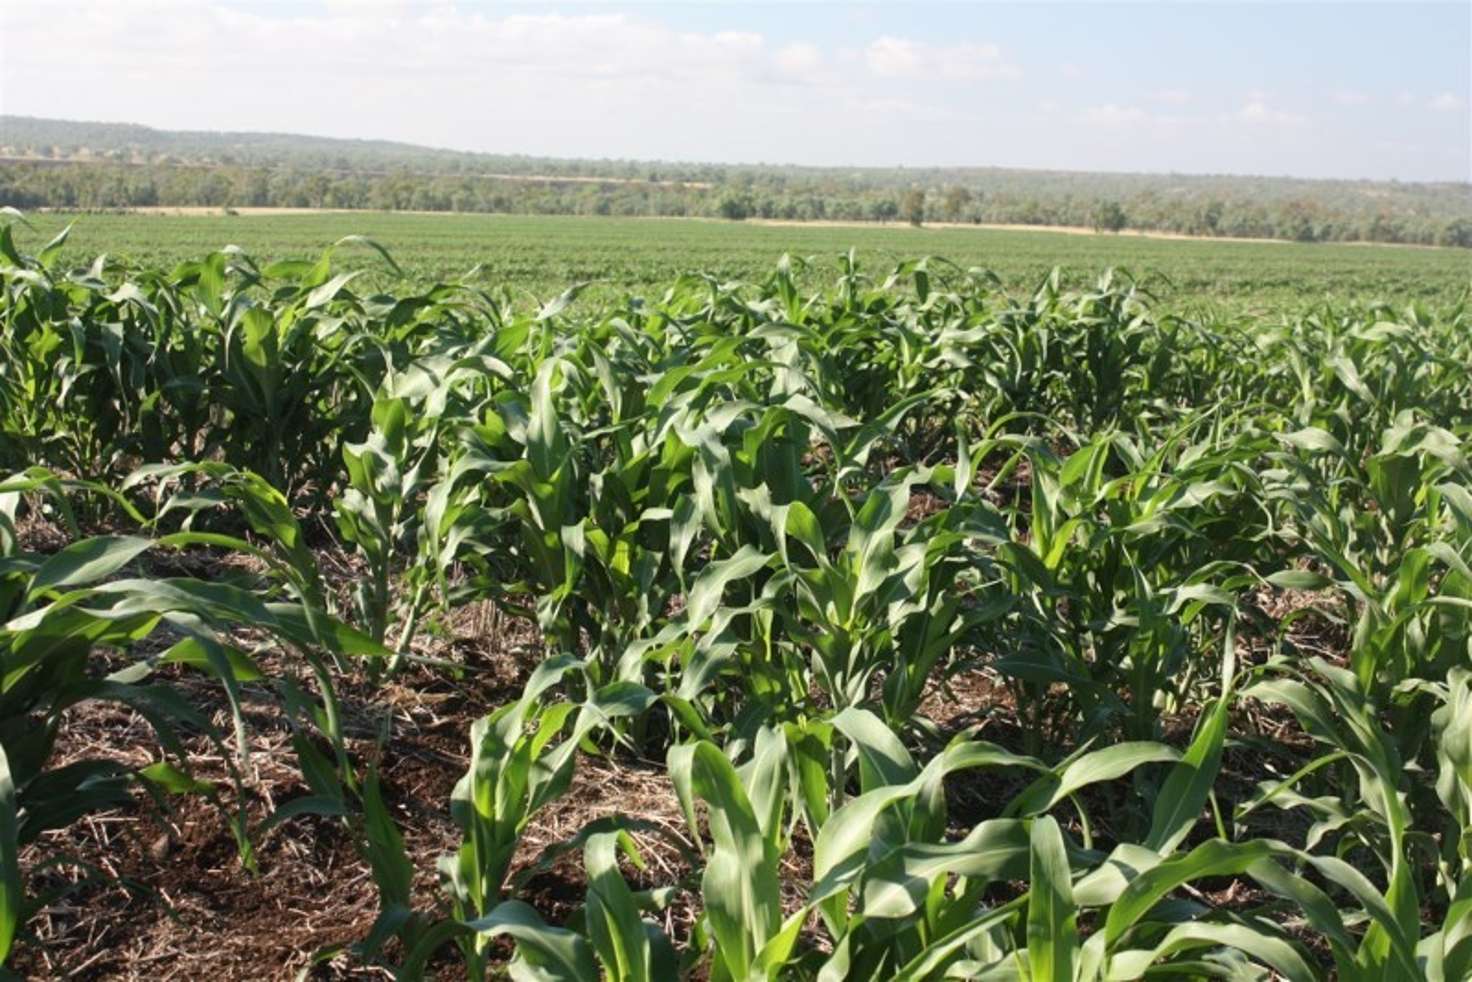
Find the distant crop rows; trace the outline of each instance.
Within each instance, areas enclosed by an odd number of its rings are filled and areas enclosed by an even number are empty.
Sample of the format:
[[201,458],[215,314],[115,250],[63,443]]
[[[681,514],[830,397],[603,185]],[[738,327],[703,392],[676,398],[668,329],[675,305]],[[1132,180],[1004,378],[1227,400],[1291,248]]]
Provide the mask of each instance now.
[[[127,815],[201,798],[227,815],[243,877],[259,867],[258,846],[298,825],[350,841],[371,874],[378,920],[313,956],[402,977],[816,979],[1462,979],[1472,976],[1472,734],[1472,340],[1465,301],[1318,304],[1293,317],[1159,308],[1123,273],[1071,287],[1056,273],[1010,291],[996,274],[931,258],[869,268],[848,255],[816,271],[789,257],[750,282],[690,274],[637,297],[588,300],[575,288],[532,306],[465,283],[407,290],[388,251],[356,239],[310,259],[259,262],[241,250],[211,252],[171,267],[72,262],[65,236],[23,255],[14,224],[0,232],[0,485],[0,959],[35,966],[39,918],[66,858],[49,853],[50,834],[100,812]],[[512,698],[478,703],[452,794],[416,807],[447,815],[455,831],[430,888],[382,777],[402,747],[391,712],[366,733],[348,722],[344,689],[390,701],[430,677],[491,691],[451,641],[465,614],[487,604],[536,638]],[[655,821],[613,799],[597,817],[545,834],[583,767],[654,762],[674,819]],[[60,759],[77,707],[104,700],[136,715],[114,752]],[[287,722],[295,790],[265,803],[247,756],[262,718]],[[571,870],[571,903],[553,906],[535,885],[551,869]],[[201,690],[223,693],[223,713],[200,710]]]
[[[1010,291],[1028,292],[1055,267],[1062,267],[1068,287],[1088,286],[1104,267],[1137,271],[1141,287],[1173,310],[1201,312],[1208,307],[1267,316],[1298,313],[1322,301],[1455,303],[1472,283],[1466,255],[1453,249],[1187,241],[964,228],[770,226],[712,221],[606,218],[322,213],[282,215],[32,215],[34,230],[18,226],[16,240],[35,250],[74,221],[73,243],[93,243],[117,259],[165,270],[231,243],[263,261],[315,258],[323,244],[354,233],[393,243],[395,259],[415,286],[463,282],[509,296],[518,306],[557,294],[573,283],[589,282],[583,298],[613,303],[629,292],[656,300],[679,275],[700,270],[730,280],[760,280],[784,251],[812,261],[795,273],[803,290],[824,286],[837,274],[836,258],[854,247],[864,265],[883,269],[914,255],[942,255],[963,268],[978,267],[995,272]],[[372,266],[363,273],[374,288],[401,290],[403,285]],[[62,251],[67,263],[91,262],[85,249],[73,244]]]

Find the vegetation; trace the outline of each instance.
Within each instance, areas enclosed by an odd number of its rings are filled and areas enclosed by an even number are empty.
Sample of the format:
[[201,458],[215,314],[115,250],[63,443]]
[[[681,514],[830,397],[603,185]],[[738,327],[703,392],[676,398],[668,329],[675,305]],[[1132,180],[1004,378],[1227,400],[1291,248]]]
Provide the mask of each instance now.
[[[471,284],[385,292],[340,264],[347,241],[310,260],[258,261],[240,249],[207,253],[166,271],[105,259],[73,264],[64,236],[23,252],[11,225],[0,231],[0,468],[17,475],[0,484],[0,958],[34,971],[45,945],[34,928],[50,896],[84,889],[46,835],[102,810],[170,810],[203,800],[227,816],[240,864],[252,870],[264,843],[297,827],[351,843],[376,889],[377,919],[359,934],[336,933],[315,959],[417,977],[675,978],[1110,978],[1464,979],[1471,973],[1472,467],[1472,343],[1465,295],[1446,303],[1318,303],[1294,316],[1163,309],[1130,277],[1110,272],[1077,289],[1053,273],[1014,293],[993,274],[933,259],[901,262],[876,277],[850,255],[816,270],[786,256],[757,283],[685,275],[656,296],[589,303],[575,287],[540,304],[510,304]],[[386,704],[449,679],[476,708],[451,792],[417,806],[450,819],[436,883],[425,886],[413,812],[385,781],[407,739],[392,713],[358,733],[343,693]],[[509,698],[495,697],[488,666],[457,651],[456,619],[484,604],[535,639]],[[152,728],[126,731],[148,762],[61,758],[80,703],[121,703]],[[263,796],[243,757],[271,715],[290,721],[293,792]],[[648,768],[669,809],[656,819],[578,777],[601,762]],[[212,717],[197,702],[216,690],[230,710]]]
[[169,132],[122,124],[95,124],[3,116],[0,125],[0,205],[94,210],[157,206],[328,208],[562,215],[685,216],[794,220],[918,221],[1092,227],[1102,206],[1117,204],[1133,228],[1186,234],[1322,242],[1362,241],[1466,247],[1472,225],[1472,187],[1464,183],[1431,184],[1219,176],[1078,173],[977,168],[818,168],[625,161],[581,161],[455,152],[377,141],[353,141],[277,134]]
[[1097,206],[1094,213],[1092,225],[1096,231],[1121,232],[1128,224],[1128,218],[1120,204],[1115,201],[1104,201]]
[[[831,284],[835,257],[853,248],[865,266],[887,267],[916,254],[944,255],[964,268],[981,267],[993,271],[1007,290],[1029,292],[1057,266],[1069,287],[1086,287],[1109,265],[1138,270],[1151,293],[1172,310],[1195,313],[1211,306],[1274,317],[1343,296],[1383,302],[1455,303],[1471,280],[1465,255],[1452,250],[1204,241],[1163,241],[1134,236],[1093,236],[1019,230],[890,226],[841,227],[608,218],[324,213],[275,215],[31,215],[34,230],[18,227],[16,237],[36,249],[74,222],[73,242],[105,242],[109,254],[137,265],[168,270],[227,245],[236,245],[263,262],[314,261],[323,244],[357,232],[394,245],[394,260],[416,287],[459,282],[490,290],[521,307],[555,295],[573,283],[589,283],[581,295],[586,302],[618,303],[630,292],[655,301],[682,274],[705,271],[724,280],[760,281],[783,252],[814,259],[792,271],[799,287],[807,292]],[[358,284],[397,291],[404,285],[380,263],[363,268]],[[85,265],[93,257],[75,244],[64,244],[60,260]]]

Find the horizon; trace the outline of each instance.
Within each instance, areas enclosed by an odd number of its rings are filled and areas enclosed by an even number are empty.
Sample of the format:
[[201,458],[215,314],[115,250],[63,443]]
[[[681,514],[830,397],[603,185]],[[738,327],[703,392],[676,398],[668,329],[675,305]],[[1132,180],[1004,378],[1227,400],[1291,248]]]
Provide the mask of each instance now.
[[387,137],[338,137],[315,133],[275,130],[203,129],[172,129],[130,119],[113,120],[48,117],[3,112],[0,119],[7,117],[45,123],[131,127],[174,136],[206,136],[214,138],[234,136],[269,137],[397,146],[413,150],[501,158],[543,159],[563,163],[619,163],[635,165],[669,164],[690,167],[702,166],[728,168],[779,169],[852,172],[937,171],[986,171],[1116,177],[1177,177],[1189,179],[1253,179],[1315,183],[1353,183],[1411,186],[1465,185],[1472,190],[1472,177],[1420,180],[1365,177],[1309,177],[1290,174],[1214,171],[1084,170],[1043,167],[1021,167],[972,163],[909,165],[844,164],[818,165],[776,160],[723,160],[696,158],[661,158],[577,156],[550,156],[513,151],[480,151],[460,147],[419,144]]
[[224,0],[188,8],[170,0],[80,3],[65,63],[51,57],[55,6],[23,0],[0,7],[0,108],[9,115],[136,124],[163,131],[248,132],[372,141],[508,156],[836,169],[977,169],[1453,184],[1472,183],[1472,6],[1451,3],[1169,4],[837,4],[777,6],[450,3],[433,0],[354,6],[335,0],[248,5]]

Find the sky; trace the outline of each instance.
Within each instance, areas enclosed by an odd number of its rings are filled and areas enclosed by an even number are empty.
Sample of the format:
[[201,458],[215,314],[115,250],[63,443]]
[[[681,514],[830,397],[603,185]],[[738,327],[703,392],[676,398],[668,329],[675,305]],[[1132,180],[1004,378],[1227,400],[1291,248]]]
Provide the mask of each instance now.
[[138,123],[165,129],[256,130],[395,140],[465,150],[573,157],[882,166],[951,165],[1424,180],[1472,180],[1472,2],[1452,3],[1108,3],[503,3],[444,0],[257,2],[234,0],[0,0],[0,113]]

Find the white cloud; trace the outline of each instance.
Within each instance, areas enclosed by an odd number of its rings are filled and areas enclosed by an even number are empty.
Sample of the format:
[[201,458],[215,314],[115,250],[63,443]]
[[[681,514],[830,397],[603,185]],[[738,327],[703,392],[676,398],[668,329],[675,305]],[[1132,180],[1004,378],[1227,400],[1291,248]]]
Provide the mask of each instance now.
[[861,101],[853,107],[858,112],[869,117],[891,117],[895,123],[915,122],[943,124],[968,123],[975,122],[975,118],[940,103],[913,100],[895,97],[884,97]]
[[90,3],[68,28],[66,68],[54,57],[55,9],[46,4],[0,0],[0,84],[6,113],[137,122],[168,129],[262,130],[398,140],[467,149],[557,155],[711,158],[737,156],[739,147],[765,157],[799,145],[796,122],[775,139],[773,117],[808,112],[838,119],[854,99],[881,96],[886,86],[863,72],[842,78],[825,51],[803,36],[772,37],[749,30],[696,31],[651,17],[591,7],[572,13],[502,13],[493,7],[424,3],[308,5],[205,3],[188,7],[166,0]]
[[1342,106],[1357,107],[1369,104],[1371,100],[1369,95],[1361,91],[1349,89],[1341,89],[1335,91],[1332,95],[1334,102]]
[[[822,67],[822,53],[811,43],[796,41],[775,47],[760,33],[748,31],[690,32],[635,15],[615,12],[505,14],[444,3],[377,3],[367,13],[354,4],[296,7],[215,3],[185,8],[168,0],[136,0],[130,3],[98,4],[68,29],[69,55],[97,75],[136,71],[198,82],[224,83],[229,74],[244,73],[266,89],[287,85],[287,79],[305,76],[403,89],[454,79],[482,90],[522,84],[537,76],[554,89],[566,89],[591,78],[615,82],[621,90],[680,82],[699,86],[804,78]],[[39,5],[18,3],[6,10],[5,76],[16,78],[47,63],[43,45],[23,43],[54,31],[54,14]]]
[[1455,112],[1465,105],[1462,99],[1450,92],[1442,92],[1431,99],[1428,104],[1431,109],[1444,112]]
[[1137,135],[1143,132],[1166,133],[1191,124],[1194,117],[1173,113],[1153,111],[1138,105],[1111,103],[1104,103],[1085,108],[1076,118],[1081,123],[1103,129],[1111,128]]
[[1084,121],[1095,125],[1114,126],[1140,123],[1150,119],[1150,114],[1138,106],[1126,106],[1110,103],[1087,108],[1083,114]]
[[823,59],[820,51],[814,44],[803,42],[794,42],[783,46],[776,52],[774,59],[778,68],[787,75],[798,77],[810,77],[822,67]]
[[[1299,93],[1300,64],[1270,52],[1236,84],[1176,71],[1143,53],[1147,38],[1120,44],[1109,66],[1097,59],[1118,12],[1088,4],[1071,14],[1083,29],[1056,37],[1034,62],[989,40],[974,18],[938,6],[923,40],[900,5],[872,5],[841,27],[723,4],[687,18],[636,4],[505,5],[477,0],[66,0],[0,0],[0,103],[6,113],[136,122],[161,128],[259,130],[395,140],[493,152],[575,156],[921,166],[931,163],[1430,178],[1467,173],[1467,92],[1450,72],[1437,82],[1412,82],[1409,47],[1398,57],[1364,58],[1308,95]],[[1330,112],[1334,86],[1351,84],[1374,97],[1364,110]],[[1202,37],[1202,63],[1233,57],[1229,38]],[[1423,155],[1377,149],[1373,141],[1389,136],[1431,148]],[[994,17],[1010,31],[1030,18],[1019,5]],[[1115,90],[1104,84],[1124,64],[1139,87]],[[1324,117],[1304,118],[1311,100],[1324,106]]]
[[1301,114],[1276,108],[1259,98],[1251,100],[1236,112],[1229,115],[1229,119],[1251,124],[1286,126],[1296,126],[1306,122],[1306,117]]
[[44,4],[0,0],[0,87],[8,112],[136,121],[167,128],[262,129],[398,139],[480,149],[537,152],[570,152],[576,126],[586,126],[588,153],[635,150],[627,130],[629,114],[686,118],[738,100],[755,110],[793,106],[785,87],[826,85],[822,51],[799,38],[779,45],[752,30],[694,31],[637,15],[615,12],[497,14],[496,9],[417,1],[375,5],[367,12],[356,4],[296,6],[205,3],[190,7],[165,0],[95,3],[70,22],[66,44],[71,68],[62,73],[54,56],[55,10]]
[[962,81],[1019,77],[1020,71],[1015,65],[1002,61],[1000,48],[994,44],[962,43],[951,45],[935,45],[886,35],[875,40],[865,48],[864,57],[869,70],[879,77],[897,79]]
[[[457,75],[473,82],[515,72],[648,81],[672,77],[755,77],[771,67],[773,60],[760,33],[728,31],[709,33],[685,32],[620,13],[487,15],[446,4],[375,5],[370,16],[353,7],[303,8],[311,12],[283,13],[291,8],[205,4],[185,10],[166,0],[138,0],[129,4],[100,4],[69,27],[68,42],[73,56],[92,68],[165,70],[211,77],[225,71],[305,72],[329,68],[340,79],[381,79],[398,75],[400,81]],[[7,33],[18,40],[44,31],[52,15],[28,4],[12,8]],[[18,63],[43,60],[34,45],[7,44],[7,60]]]

